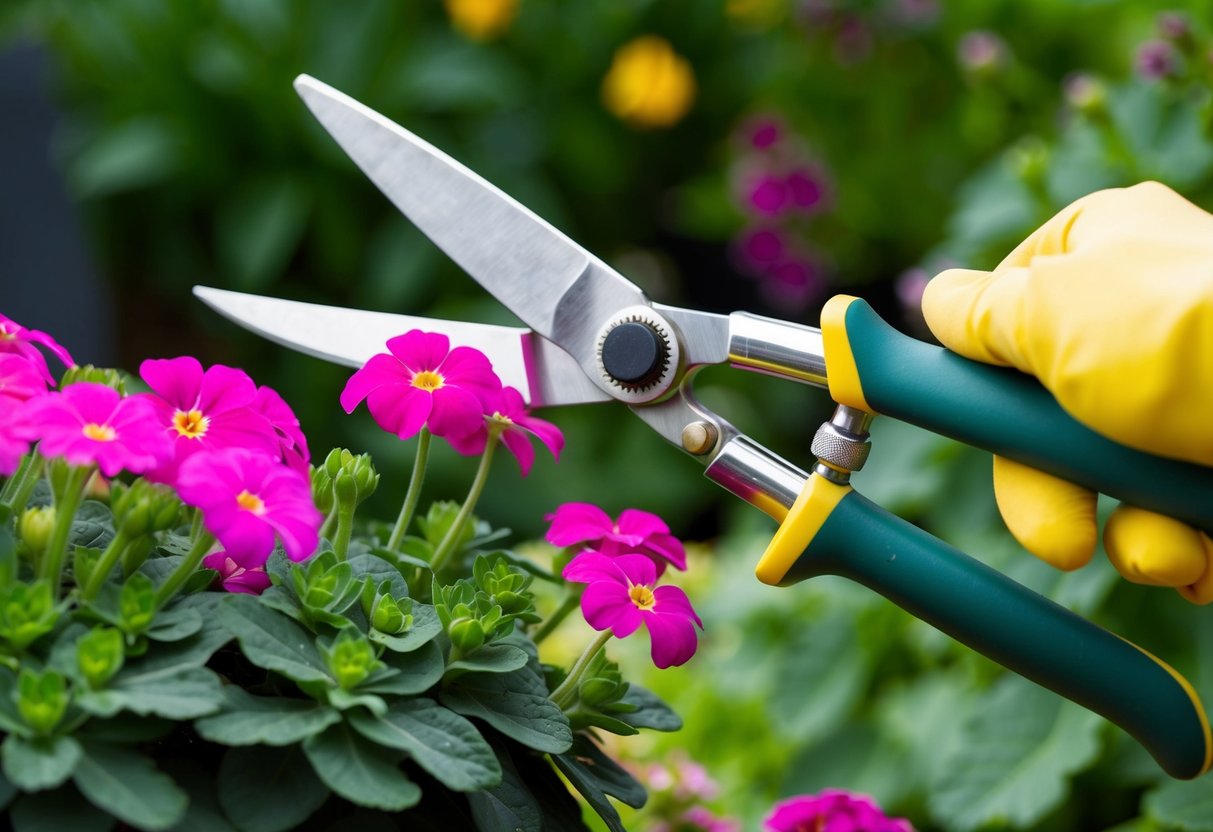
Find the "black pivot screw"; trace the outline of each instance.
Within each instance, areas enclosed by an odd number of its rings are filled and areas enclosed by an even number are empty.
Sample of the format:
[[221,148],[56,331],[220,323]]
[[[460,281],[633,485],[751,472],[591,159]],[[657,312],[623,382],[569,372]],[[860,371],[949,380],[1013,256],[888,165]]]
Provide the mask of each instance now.
[[606,335],[602,345],[602,365],[611,378],[627,387],[641,387],[659,377],[664,367],[668,352],[667,346],[661,336],[652,328],[644,323],[629,321],[614,327]]

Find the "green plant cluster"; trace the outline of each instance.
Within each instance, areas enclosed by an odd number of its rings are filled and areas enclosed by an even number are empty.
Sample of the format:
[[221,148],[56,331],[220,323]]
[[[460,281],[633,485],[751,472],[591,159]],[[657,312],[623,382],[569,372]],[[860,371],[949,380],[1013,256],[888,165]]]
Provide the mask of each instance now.
[[186,583],[182,594],[165,603],[160,589],[193,547],[192,515],[169,489],[137,480],[81,502],[68,529],[71,560],[60,592],[31,574],[31,561],[46,547],[56,496],[43,479],[20,505],[0,505],[0,807],[17,832],[60,828],[228,829],[260,832],[378,822],[391,828],[584,829],[580,809],[558,771],[613,830],[624,829],[609,795],[631,806],[643,806],[646,790],[601,750],[602,732],[631,736],[640,728],[675,731],[682,723],[654,694],[623,681],[618,667],[599,651],[567,706],[552,700],[566,670],[542,663],[530,634],[543,620],[533,601],[536,579],[563,591],[562,579],[497,544],[507,533],[475,520],[443,574],[432,576],[426,558],[455,522],[459,506],[436,501],[418,524],[423,536],[404,538],[404,554],[386,548],[380,536],[342,531],[360,497],[379,480],[369,458],[338,449],[312,471],[315,491],[337,519],[315,557],[293,564],[278,549],[265,567],[273,583],[260,596],[212,590],[217,573],[203,568]]

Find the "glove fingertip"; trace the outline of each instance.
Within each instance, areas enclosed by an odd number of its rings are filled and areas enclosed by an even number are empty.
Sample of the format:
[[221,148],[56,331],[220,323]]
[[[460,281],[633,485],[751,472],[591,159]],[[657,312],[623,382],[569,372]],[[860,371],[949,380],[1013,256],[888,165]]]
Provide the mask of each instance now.
[[1098,536],[1095,514],[1096,495],[1089,490],[1002,457],[994,457],[994,491],[999,510],[1010,532],[1022,546],[1038,558],[1063,571],[1072,571],[1085,565],[1093,558]]
[[1213,601],[1213,576],[1207,574],[1213,550],[1202,541],[1204,535],[1186,524],[1169,517],[1122,504],[1109,518],[1104,531],[1104,543],[1109,559],[1122,576],[1131,582],[1147,585],[1177,587],[1190,601],[1208,595]]

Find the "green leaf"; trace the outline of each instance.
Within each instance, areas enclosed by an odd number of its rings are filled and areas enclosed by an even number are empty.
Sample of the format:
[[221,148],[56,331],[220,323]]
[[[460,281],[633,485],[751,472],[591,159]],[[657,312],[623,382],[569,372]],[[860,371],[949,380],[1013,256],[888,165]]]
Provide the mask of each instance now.
[[458,791],[467,791],[494,786],[501,782],[502,772],[493,750],[469,721],[431,700],[422,698],[395,702],[381,718],[355,712],[349,716],[352,727],[372,742],[405,751],[425,770],[449,788]]
[[398,636],[371,630],[368,636],[372,641],[382,645],[395,652],[407,652],[415,650],[434,639],[443,629],[434,606],[414,602],[412,612],[413,622],[409,630]]
[[179,641],[197,633],[203,628],[204,624],[202,616],[197,610],[179,606],[158,613],[146,633],[148,638],[156,641],[169,642]]
[[104,549],[115,536],[112,513],[105,504],[92,500],[83,500],[74,516],[70,529],[68,541],[69,552],[76,547]]
[[160,739],[177,727],[176,721],[155,717],[139,716],[132,713],[124,713],[108,719],[92,718],[74,734],[80,741],[122,744],[140,744]]
[[995,822],[1023,827],[1033,824],[1061,803],[1068,793],[1068,777],[1086,768],[1098,754],[1100,717],[1020,677],[1008,674],[984,696],[964,730],[964,739],[942,765],[929,795],[932,813],[949,829],[970,830]]
[[450,663],[447,667],[447,676],[452,675],[451,670],[457,673],[475,671],[491,673],[502,673],[514,671],[525,666],[530,658],[522,648],[506,644],[488,644],[475,650],[458,660]]
[[544,826],[542,808],[515,766],[507,751],[493,747],[503,776],[499,785],[467,794],[469,807],[477,828],[483,832],[495,832],[499,830],[511,830],[515,832],[543,832]]
[[78,696],[77,703],[86,711],[101,716],[110,716],[123,710],[146,716],[153,715],[175,720],[188,720],[214,713],[221,707],[223,700],[222,688],[219,678],[207,668],[188,668],[175,668],[145,672],[137,668],[128,676],[126,670],[119,673],[107,688],[97,691],[88,691]]
[[240,595],[229,598],[218,608],[219,622],[239,640],[243,651],[250,661],[262,668],[278,672],[298,682],[331,681],[325,662],[314,644],[311,634],[286,617],[262,605],[256,597]]
[[73,787],[69,785],[58,790],[24,795],[12,807],[10,814],[13,832],[105,832],[113,828],[117,822],[113,817],[95,807]]
[[284,586],[276,585],[270,587],[263,592],[260,597],[262,604],[283,614],[300,623],[307,623],[303,607],[295,594]]
[[126,748],[99,744],[88,744],[73,776],[74,783],[93,804],[125,822],[143,829],[156,830],[165,829],[177,822],[184,814],[188,798],[171,779],[157,770],[151,760],[141,754]]
[[547,697],[546,688],[529,667],[506,674],[470,673],[460,677],[440,696],[441,702],[452,710],[464,716],[482,719],[504,734],[528,747],[543,752],[557,754],[570,749],[573,737],[565,714]]
[[308,764],[299,746],[279,748],[262,746],[229,749],[219,766],[218,781],[219,802],[227,816],[244,832],[282,832],[302,824],[326,801],[330,790],[319,781]]
[[394,673],[375,673],[355,689],[359,692],[407,695],[419,694],[429,689],[442,679],[444,668],[443,656],[437,645],[431,641],[420,648],[407,653],[385,653],[383,660],[388,665],[388,671],[398,671]]
[[260,745],[283,746],[299,742],[340,720],[340,713],[310,700],[253,696],[234,684],[224,688],[225,705],[221,713],[196,721],[195,728],[199,734],[210,741],[230,746]]
[[154,184],[173,173],[181,163],[181,143],[172,124],[161,118],[149,116],[130,120],[109,128],[74,160],[70,172],[70,179],[77,196],[87,199]]
[[225,816],[219,804],[217,790],[217,779],[213,770],[206,769],[191,760],[171,759],[164,764],[166,771],[187,794],[188,802],[185,816],[171,828],[171,832],[238,832]]
[[15,735],[9,735],[0,747],[4,773],[9,781],[23,791],[32,792],[58,787],[72,775],[82,755],[81,746],[74,738],[64,736],[49,738],[24,739]]
[[654,693],[633,683],[620,701],[625,704],[633,706],[635,710],[611,714],[614,718],[635,728],[644,728],[666,732],[679,731],[683,725],[682,718]]
[[[597,748],[589,741],[582,736],[578,736],[569,755],[553,755],[552,759],[557,767],[566,777],[577,792],[581,794],[589,805],[599,816],[611,832],[627,832],[618,813],[609,800],[602,781],[597,776],[596,765],[592,763],[582,762],[581,758],[588,746],[597,752]],[[644,790],[637,784],[642,796],[640,805],[643,805]]]
[[587,735],[578,735],[567,753],[552,756],[557,766],[588,800],[589,796],[578,783],[584,784],[594,790],[616,798],[634,808],[642,808],[647,800],[647,794],[643,786],[606,754]]
[[305,180],[286,174],[270,174],[241,182],[223,205],[219,206],[217,228],[219,255],[236,288],[247,290],[261,289],[273,282],[296,247],[310,212],[311,197]]
[[357,581],[367,576],[371,577],[377,587],[384,579],[391,583],[391,595],[398,599],[409,595],[407,583],[397,567],[389,561],[375,554],[369,553],[363,553],[349,557],[348,562],[352,570],[353,577]]
[[399,767],[399,754],[367,741],[343,723],[339,723],[310,738],[303,745],[304,751],[317,775],[334,791],[354,803],[387,811],[398,811],[414,805],[421,799],[421,789],[409,779]]
[[1149,817],[1169,827],[1175,827],[1186,832],[1213,832],[1213,780],[1206,776],[1195,780],[1187,781],[1168,780],[1147,793],[1143,802],[1143,809]]
[[0,774],[0,810],[3,810],[12,800],[18,791],[9,779]]

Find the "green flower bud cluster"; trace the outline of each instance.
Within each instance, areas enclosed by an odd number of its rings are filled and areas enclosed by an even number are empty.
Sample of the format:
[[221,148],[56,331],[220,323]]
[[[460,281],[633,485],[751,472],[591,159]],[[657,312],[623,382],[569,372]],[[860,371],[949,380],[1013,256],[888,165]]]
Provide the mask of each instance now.
[[576,706],[568,711],[571,726],[574,731],[589,728],[599,728],[620,735],[631,735],[638,732],[634,727],[619,719],[618,715],[636,711],[636,705],[622,701],[631,685],[624,681],[617,664],[607,658],[606,652],[603,648],[594,656],[577,686]]
[[532,574],[512,565],[504,555],[498,554],[494,556],[478,556],[473,566],[473,575],[477,586],[488,595],[491,602],[501,607],[504,614],[526,623],[537,623],[540,619],[535,610],[532,594],[528,590],[534,578]]
[[358,600],[363,591],[363,581],[356,580],[349,562],[339,561],[333,551],[327,551],[309,560],[306,567],[298,563],[291,568],[291,584],[303,608],[304,616],[309,624],[327,623],[337,627],[343,627],[347,622],[342,613]]
[[326,496],[330,510],[334,501],[339,505],[354,508],[376,491],[379,478],[369,454],[354,455],[348,449],[333,449],[327,456],[322,466],[313,473],[313,491],[323,490],[325,479],[329,484],[331,499]]
[[22,513],[18,523],[18,531],[27,551],[35,556],[39,555],[44,552],[49,541],[54,527],[56,514],[54,506],[49,505],[28,508]]
[[64,606],[56,606],[49,581],[39,580],[32,584],[16,583],[0,589],[0,639],[3,639],[10,651],[21,651],[54,628],[58,621]]
[[143,634],[152,624],[157,608],[156,589],[151,579],[140,572],[136,572],[124,583],[119,596],[117,625],[122,632],[132,638]]
[[510,565],[502,554],[493,557],[479,556],[474,565],[472,579],[464,578],[449,586],[441,586],[435,581],[433,587],[434,603],[441,622],[456,649],[463,655],[514,631],[516,621],[532,622],[540,620],[534,611],[533,600],[528,590],[532,576]]
[[76,663],[81,676],[94,691],[104,686],[123,666],[125,656],[123,635],[119,630],[111,627],[96,627],[78,640],[76,646]]
[[376,585],[369,576],[363,580],[362,607],[370,626],[375,630],[390,635],[401,635],[413,625],[413,600],[407,597],[398,599],[390,594],[391,582],[386,580]]
[[[453,501],[436,501],[429,506],[425,516],[417,518],[417,523],[426,541],[436,547],[445,537],[456,520],[461,508],[461,504]],[[471,540],[475,533],[476,522],[474,518],[465,524],[455,544],[456,549],[461,548]]]
[[342,689],[348,691],[365,681],[375,671],[387,666],[378,660],[374,646],[360,633],[354,628],[348,627],[343,629],[334,641],[327,645],[321,642],[320,647],[326,661],[329,671]]
[[48,736],[61,721],[67,709],[70,699],[66,678],[61,674],[53,670],[45,670],[39,673],[27,668],[22,668],[18,679],[16,701],[18,711],[23,719],[37,735]]
[[117,370],[108,368],[99,368],[90,364],[71,367],[66,370],[59,385],[61,390],[72,384],[80,382],[88,382],[102,384],[115,390],[125,397],[126,389],[124,376]]
[[141,478],[128,486],[116,480],[111,486],[111,506],[114,517],[115,530],[133,538],[172,528],[178,524],[183,504],[172,489],[166,486],[151,483]]

